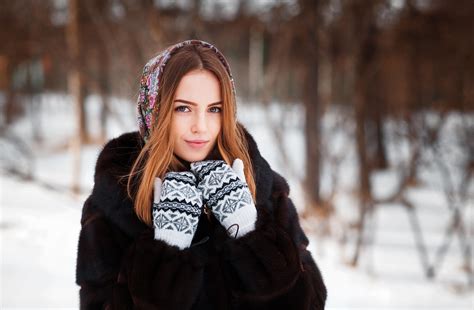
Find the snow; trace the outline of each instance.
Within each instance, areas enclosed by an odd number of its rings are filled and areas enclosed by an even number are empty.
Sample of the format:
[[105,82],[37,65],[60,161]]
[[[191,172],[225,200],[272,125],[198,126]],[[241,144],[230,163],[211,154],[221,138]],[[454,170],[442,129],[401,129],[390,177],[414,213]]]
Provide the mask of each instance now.
[[[75,283],[75,263],[82,205],[93,184],[94,165],[102,146],[85,146],[81,158],[81,193],[76,197],[68,191],[72,180],[72,158],[66,145],[74,132],[73,110],[68,97],[56,94],[45,94],[39,100],[40,111],[29,111],[25,117],[15,123],[6,138],[0,139],[2,149],[1,180],[0,244],[1,262],[0,309],[79,308],[78,287]],[[320,223],[313,219],[301,219],[301,223],[310,238],[309,248],[321,271],[328,289],[327,309],[473,309],[474,302],[473,287],[467,288],[467,274],[462,270],[463,262],[457,236],[451,241],[449,249],[434,279],[428,280],[425,276],[417,249],[408,211],[398,204],[379,206],[368,221],[371,244],[366,244],[357,268],[347,265],[353,250],[355,234],[345,225],[356,218],[358,208],[353,194],[357,175],[352,137],[348,134],[351,124],[344,120],[343,113],[333,110],[324,117],[323,132],[334,132],[330,140],[324,140],[327,154],[341,154],[342,161],[339,169],[341,189],[334,198],[338,216],[327,223]],[[290,196],[301,213],[304,209],[300,179],[304,176],[304,159],[303,110],[297,106],[284,107],[272,103],[267,110],[260,105],[252,103],[239,105],[238,117],[254,136],[262,154],[273,168],[288,179],[291,189]],[[408,199],[414,204],[428,254],[428,263],[433,263],[438,248],[444,239],[444,232],[453,213],[446,204],[440,175],[427,165],[423,175],[423,184],[410,190]],[[448,149],[446,162],[452,172],[452,180],[458,180],[461,172],[458,168],[467,155],[460,152],[461,135],[457,134],[458,139],[449,138],[449,131],[456,132],[464,121],[472,122],[474,117],[453,114],[448,122],[444,139]],[[114,99],[111,104],[117,115],[108,123],[109,139],[127,131],[135,130],[135,109],[130,102]],[[377,197],[386,197],[397,187],[398,174],[391,170],[373,175],[374,191]],[[473,245],[474,209],[471,186],[471,199],[463,204],[463,218],[469,242]],[[389,138],[390,160],[402,162],[408,151],[405,141],[394,136]],[[283,130],[283,138],[289,157],[287,163],[279,154],[275,141],[275,136],[268,125],[270,121],[279,123]],[[100,100],[92,95],[86,102],[93,132],[98,132],[97,112]],[[34,180],[29,181],[7,173],[4,167],[13,162],[21,163],[19,170],[31,170]],[[330,176],[333,166],[323,165],[323,194],[331,190]],[[330,239],[317,234],[329,224],[334,234]],[[34,160],[31,168],[26,165],[29,149]],[[35,135],[43,138],[43,146],[33,141]],[[19,150],[17,144],[21,140],[27,148]],[[40,124],[39,129],[34,131],[33,124]],[[427,112],[427,121],[432,122],[432,118]],[[390,121],[386,126],[397,126]],[[472,260],[466,264],[473,268]]]
[[74,283],[75,275],[75,260],[78,234],[80,229],[80,203],[66,194],[46,189],[36,184],[19,180],[15,178],[2,176],[1,180],[2,184],[1,243],[1,276],[2,280],[1,291],[1,308],[16,307],[71,307],[77,305],[78,297],[77,287]]

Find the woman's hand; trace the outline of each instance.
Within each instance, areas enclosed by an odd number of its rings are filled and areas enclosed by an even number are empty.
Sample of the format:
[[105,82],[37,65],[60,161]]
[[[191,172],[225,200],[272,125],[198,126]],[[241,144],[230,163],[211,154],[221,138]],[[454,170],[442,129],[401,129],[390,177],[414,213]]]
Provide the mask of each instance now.
[[198,186],[202,193],[203,202],[211,209],[214,215],[227,230],[229,235],[238,238],[254,230],[257,217],[257,213],[253,199],[245,179],[244,169],[242,160],[236,158],[231,168],[224,160],[208,160],[191,163],[191,171],[197,176]]
[[196,186],[196,178],[192,172],[188,171],[181,172],[168,172],[162,181],[158,176],[155,180],[154,193],[153,214],[154,234],[154,238],[158,240],[162,240],[171,245],[177,246],[181,249],[189,247],[196,231],[203,204],[202,197],[200,191]]

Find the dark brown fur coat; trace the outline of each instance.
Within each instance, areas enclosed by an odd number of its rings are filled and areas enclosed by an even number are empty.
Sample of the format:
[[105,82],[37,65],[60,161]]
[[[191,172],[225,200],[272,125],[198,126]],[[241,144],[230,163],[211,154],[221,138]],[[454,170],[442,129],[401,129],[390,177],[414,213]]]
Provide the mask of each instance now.
[[140,221],[133,211],[133,202],[127,197],[125,184],[117,178],[129,172],[142,146],[138,132],[127,133],[108,142],[99,155],[96,166],[94,189],[83,205],[76,269],[76,282],[80,287],[80,309],[320,309],[324,309],[327,293],[321,274],[310,253],[307,249],[308,239],[300,226],[296,210],[292,202],[288,197],[289,187],[285,179],[273,170],[261,155],[253,138],[244,127],[254,170],[257,192],[256,206],[258,213],[256,230],[238,239],[230,238],[215,218],[202,214],[191,247],[182,250],[153,238],[153,229]]

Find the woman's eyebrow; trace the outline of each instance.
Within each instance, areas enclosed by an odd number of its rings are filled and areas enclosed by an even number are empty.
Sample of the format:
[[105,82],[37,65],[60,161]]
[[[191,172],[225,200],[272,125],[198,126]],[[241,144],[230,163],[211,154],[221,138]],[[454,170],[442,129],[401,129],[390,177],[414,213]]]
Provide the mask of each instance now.
[[[175,99],[174,102],[180,102],[190,104],[196,106],[199,104],[186,100],[182,99]],[[214,106],[212,105],[222,104],[222,100],[217,102],[211,103],[207,106]]]

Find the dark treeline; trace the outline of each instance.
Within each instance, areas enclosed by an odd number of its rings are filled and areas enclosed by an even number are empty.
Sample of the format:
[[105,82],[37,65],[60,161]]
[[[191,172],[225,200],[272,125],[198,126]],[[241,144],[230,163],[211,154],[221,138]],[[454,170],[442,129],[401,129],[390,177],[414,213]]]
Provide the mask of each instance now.
[[[319,66],[329,66],[331,83],[331,90],[324,93],[323,100],[335,104],[353,104],[356,92],[361,92],[365,83],[371,90],[365,94],[367,105],[372,101],[386,113],[399,113],[403,110],[430,107],[464,110],[472,109],[473,57],[473,41],[472,37],[474,4],[471,0],[452,1],[442,0],[420,1],[413,0],[401,1],[379,0],[356,1],[332,0],[262,1],[268,5],[259,7],[253,4],[259,1],[209,1],[189,0],[186,6],[172,5],[173,1],[131,0],[79,1],[69,0],[49,1],[18,0],[0,2],[0,20],[4,26],[0,31],[2,42],[0,48],[1,88],[9,95],[3,111],[8,123],[14,118],[15,93],[33,91],[68,91],[67,77],[70,69],[77,64],[84,76],[85,93],[106,93],[127,97],[135,96],[137,80],[144,62],[164,46],[183,39],[196,38],[212,41],[229,55],[234,66],[240,95],[246,97],[260,95],[264,91],[255,89],[255,84],[264,86],[263,82],[251,83],[249,77],[265,74],[265,82],[277,85],[269,96],[283,100],[300,101],[305,91],[304,81],[315,77],[307,76],[310,67],[316,72]],[[41,81],[13,81],[14,73],[36,64],[40,66]],[[249,75],[249,62],[263,67]],[[263,57],[249,58],[260,49]],[[402,2],[401,8],[392,4]],[[74,49],[78,49],[78,55],[74,57]],[[232,10],[224,8],[232,4]]]

